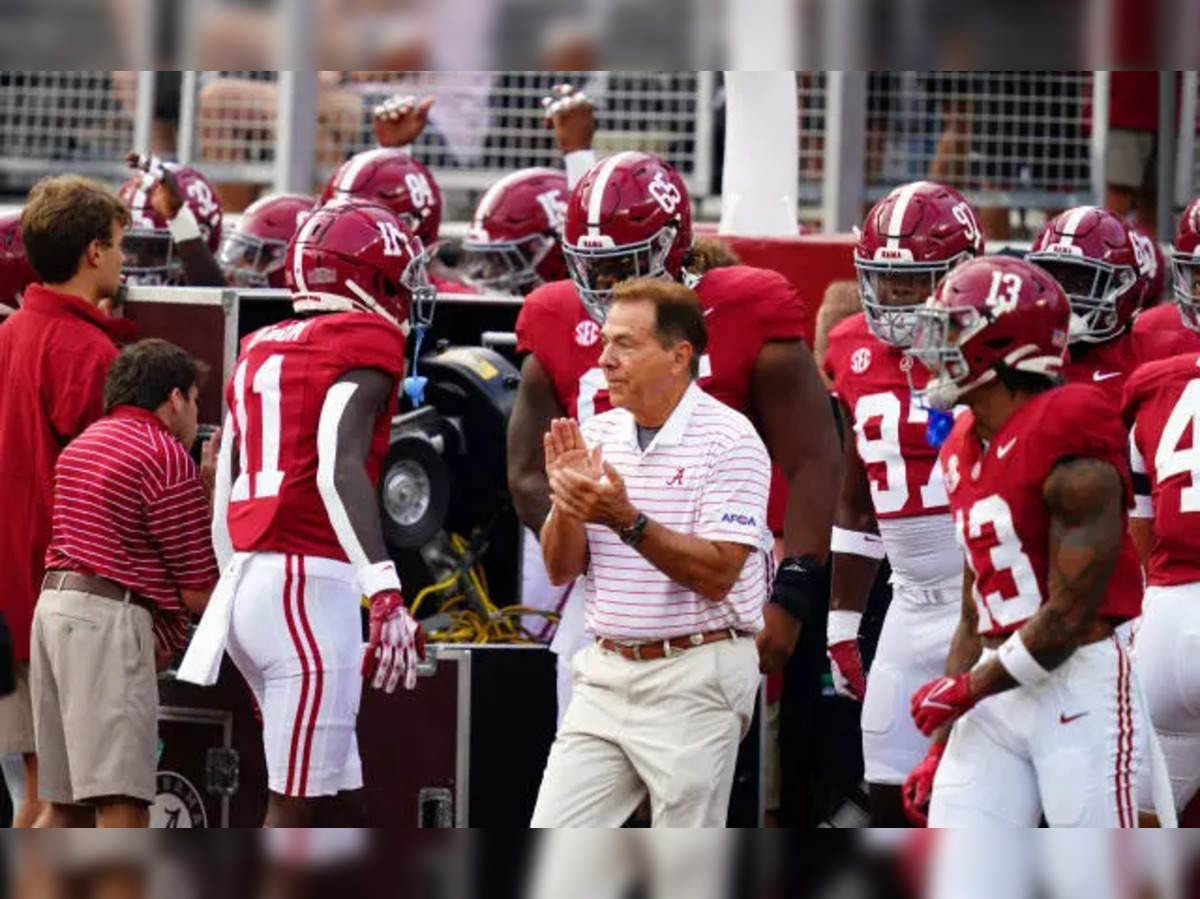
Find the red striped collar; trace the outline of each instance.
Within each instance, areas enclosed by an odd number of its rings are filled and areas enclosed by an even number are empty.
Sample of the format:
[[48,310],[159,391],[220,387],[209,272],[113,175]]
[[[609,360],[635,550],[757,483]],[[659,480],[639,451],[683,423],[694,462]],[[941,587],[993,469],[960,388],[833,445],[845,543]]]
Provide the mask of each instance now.
[[107,417],[114,419],[136,420],[156,426],[169,433],[167,426],[158,416],[156,412],[132,405],[118,405],[111,410]]

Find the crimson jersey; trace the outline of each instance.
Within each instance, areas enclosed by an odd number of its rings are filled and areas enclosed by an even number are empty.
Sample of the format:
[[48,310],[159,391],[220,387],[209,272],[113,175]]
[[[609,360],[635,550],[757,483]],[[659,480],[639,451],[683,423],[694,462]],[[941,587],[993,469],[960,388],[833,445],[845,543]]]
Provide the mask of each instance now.
[[[975,578],[973,591],[982,634],[998,635],[1013,632],[1036,613],[1048,596],[1050,517],[1043,495],[1044,482],[1057,462],[1072,457],[1098,458],[1109,463],[1121,473],[1128,505],[1133,496],[1127,461],[1127,436],[1108,391],[1090,385],[1067,384],[1036,395],[1012,415],[985,448],[973,430],[974,416],[968,411],[959,416],[939,455],[955,523],[956,536]],[[1122,525],[1122,546],[1098,615],[1119,622],[1140,614],[1142,587],[1141,570],[1127,529]]]
[[1150,339],[1165,340],[1170,341],[1173,346],[1172,355],[1200,352],[1200,334],[1185,325],[1181,319],[1178,306],[1173,303],[1163,303],[1140,312],[1134,322],[1133,332],[1136,339],[1143,340],[1154,334]]
[[1195,457],[1200,447],[1200,354],[1194,353],[1148,364],[1138,369],[1126,384],[1123,411],[1125,422],[1132,427],[1133,465],[1136,485],[1140,473],[1149,483],[1149,494],[1153,508],[1153,536],[1148,563],[1148,580],[1151,585],[1164,586],[1200,581],[1200,506],[1200,489],[1195,476],[1200,463]]
[[[927,409],[913,403],[907,373],[913,362],[900,349],[879,341],[870,331],[863,312],[845,319],[831,330],[824,366],[842,403],[849,409],[859,456],[865,468],[877,519],[902,518],[947,512],[948,501],[937,460],[937,452],[926,439]],[[918,387],[929,375],[920,365],[912,374]]]
[[[739,265],[712,269],[705,273],[694,287],[704,310],[708,339],[707,353],[700,360],[699,386],[709,394],[753,419],[750,398],[752,369],[764,344],[772,340],[804,339],[805,309],[793,286],[779,272]],[[554,382],[556,393],[568,415],[582,421],[611,408],[605,378],[598,364],[601,352],[600,327],[587,315],[571,280],[559,280],[538,287],[526,297],[516,324],[517,352],[532,352]],[[781,532],[787,485],[777,469],[773,473],[769,519],[773,531]]]
[[[334,531],[318,489],[318,428],[325,398],[336,381],[351,369],[379,368],[398,380],[403,375],[405,339],[401,331],[381,317],[366,312],[347,312],[287,321],[261,329],[243,339],[240,356],[226,393],[239,455],[238,475],[232,486],[228,515],[229,534],[235,551],[270,551],[321,556],[348,562]],[[366,466],[371,482],[376,482],[389,445],[390,422],[396,406],[396,398],[377,416]]]
[[1062,370],[1063,377],[1070,383],[1091,383],[1105,390],[1111,402],[1119,404],[1126,380],[1140,364],[1174,355],[1179,338],[1175,334],[1157,330],[1137,332],[1136,327],[1133,332],[1126,332],[1105,343],[1093,345],[1072,344],[1068,359]]

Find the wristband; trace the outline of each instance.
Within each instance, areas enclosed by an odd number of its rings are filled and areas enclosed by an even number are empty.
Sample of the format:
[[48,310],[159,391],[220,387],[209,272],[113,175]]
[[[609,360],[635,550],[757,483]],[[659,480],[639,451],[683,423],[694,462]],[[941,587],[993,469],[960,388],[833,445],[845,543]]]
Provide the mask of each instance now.
[[596,160],[595,150],[589,148],[567,152],[563,157],[569,188],[577,184],[592,167]]
[[850,610],[837,610],[831,609],[828,614],[827,631],[827,644],[832,645],[837,643],[857,640],[859,628],[863,616],[861,612]]
[[362,593],[369,598],[379,592],[386,590],[401,591],[401,585],[399,577],[393,562],[388,560],[359,567],[355,572],[355,576]]
[[857,555],[876,560],[881,560],[885,558],[886,552],[880,536],[872,533],[854,531],[834,526],[832,530],[830,547],[832,552]]
[[185,202],[173,219],[168,222],[168,227],[174,243],[179,243],[200,238],[202,236],[194,214],[189,205]]
[[778,568],[769,602],[781,606],[798,620],[803,620],[827,606],[828,596],[827,579],[823,563],[812,556],[794,556],[785,558]]
[[1016,632],[998,648],[998,660],[1008,673],[1022,686],[1031,686],[1048,678],[1051,672],[1042,667],[1029,651],[1020,636],[1019,632]]

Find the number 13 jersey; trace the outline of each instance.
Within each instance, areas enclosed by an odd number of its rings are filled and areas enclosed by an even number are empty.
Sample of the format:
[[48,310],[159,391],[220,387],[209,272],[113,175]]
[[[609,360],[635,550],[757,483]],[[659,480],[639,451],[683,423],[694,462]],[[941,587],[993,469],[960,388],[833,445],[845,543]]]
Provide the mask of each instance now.
[[1127,437],[1110,394],[1102,388],[1080,383],[1056,387],[1035,396],[1013,414],[985,446],[974,432],[974,415],[968,411],[959,416],[941,451],[940,459],[959,543],[974,574],[974,592],[981,634],[1000,635],[1014,631],[1035,614],[1048,597],[1049,551],[1051,514],[1043,495],[1044,483],[1057,463],[1076,457],[1100,459],[1116,468],[1123,484],[1122,543],[1098,616],[1116,623],[1140,615],[1142,584],[1140,567],[1127,527],[1125,508],[1132,504],[1132,488],[1127,459]]
[[[347,561],[318,490],[319,442],[330,442],[329,453],[336,447],[336,431],[319,427],[326,396],[335,382],[350,370],[368,368],[382,370],[397,380],[403,375],[405,339],[401,330],[375,314],[363,312],[345,312],[287,321],[261,329],[243,339],[234,374],[226,389],[226,399],[233,425],[238,464],[228,510],[229,535],[236,551],[267,551],[312,555]],[[398,401],[394,390],[391,400],[375,419],[366,467],[371,482],[376,484],[389,444],[390,422]]]

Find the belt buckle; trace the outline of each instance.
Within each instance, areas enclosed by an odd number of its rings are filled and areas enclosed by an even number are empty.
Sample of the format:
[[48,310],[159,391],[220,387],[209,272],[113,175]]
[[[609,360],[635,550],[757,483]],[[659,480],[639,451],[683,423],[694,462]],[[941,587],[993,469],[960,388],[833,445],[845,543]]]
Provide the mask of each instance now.
[[694,633],[688,636],[689,641],[693,647],[698,647],[704,645],[704,635],[699,633]]

